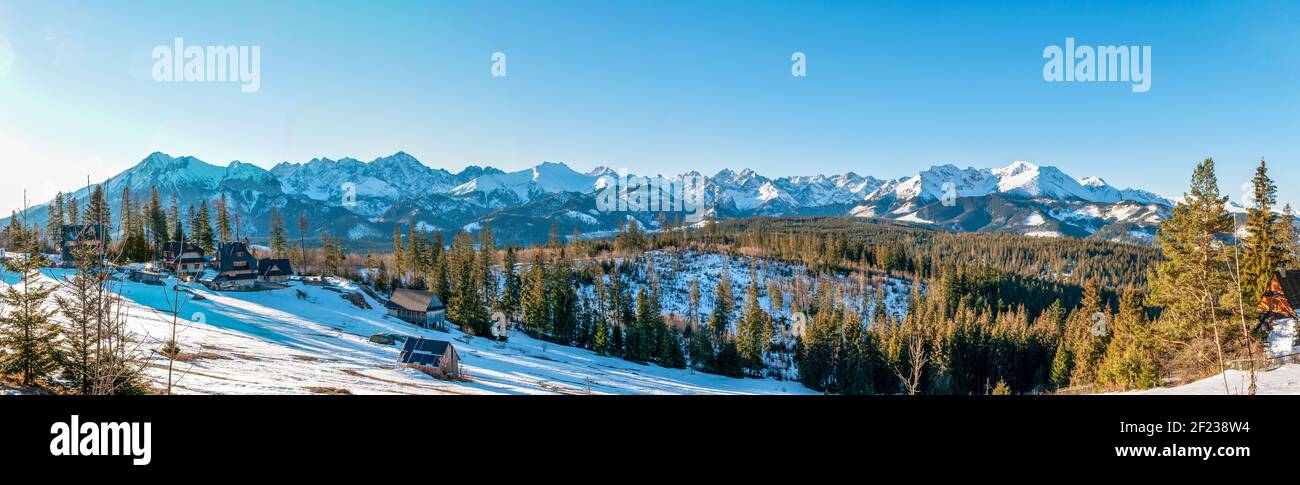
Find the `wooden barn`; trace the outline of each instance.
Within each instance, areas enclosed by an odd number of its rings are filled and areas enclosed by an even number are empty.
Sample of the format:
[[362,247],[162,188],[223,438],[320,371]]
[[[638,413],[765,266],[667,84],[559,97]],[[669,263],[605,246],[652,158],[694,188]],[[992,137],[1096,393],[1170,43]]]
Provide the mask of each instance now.
[[1267,319],[1286,318],[1297,318],[1296,308],[1300,303],[1300,269],[1282,269],[1275,272],[1265,288],[1264,294],[1259,304],[1258,309],[1262,317]]
[[425,327],[434,327],[440,325],[444,318],[446,307],[434,293],[408,289],[397,289],[392,294],[386,306],[388,314],[408,322]]
[[414,337],[407,337],[399,354],[399,363],[403,365],[417,366],[438,375],[455,379],[460,377],[459,358],[454,346],[449,342],[438,340]]

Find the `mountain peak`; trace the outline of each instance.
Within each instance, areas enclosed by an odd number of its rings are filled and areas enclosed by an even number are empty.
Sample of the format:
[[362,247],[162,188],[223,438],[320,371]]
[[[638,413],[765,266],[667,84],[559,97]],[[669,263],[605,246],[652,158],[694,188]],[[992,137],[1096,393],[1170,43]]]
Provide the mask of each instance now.
[[1099,177],[1092,176],[1090,177],[1085,177],[1078,180],[1080,184],[1086,187],[1105,187],[1109,185],[1105,180]]
[[1039,171],[1041,167],[1033,163],[1026,161],[1015,161],[1007,166],[1002,168],[993,170],[993,173],[1003,177],[1007,177],[1019,175],[1025,173],[1035,172]]

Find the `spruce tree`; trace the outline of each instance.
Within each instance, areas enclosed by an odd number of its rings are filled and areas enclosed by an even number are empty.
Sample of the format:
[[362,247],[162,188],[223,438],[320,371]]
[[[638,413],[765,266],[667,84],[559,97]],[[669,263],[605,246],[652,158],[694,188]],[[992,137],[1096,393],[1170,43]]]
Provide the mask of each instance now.
[[1095,380],[1098,363],[1104,354],[1111,330],[1113,317],[1103,301],[1098,283],[1094,280],[1086,284],[1083,299],[1079,307],[1068,316],[1066,333],[1070,346],[1070,355],[1074,360],[1071,366],[1071,386],[1092,384]]
[[1183,354],[1179,360],[1189,365],[1201,364],[1205,359],[1201,356],[1208,352],[1214,354],[1215,372],[1223,372],[1225,367],[1224,342],[1228,341],[1223,323],[1226,310],[1220,302],[1230,291],[1225,247],[1220,238],[1232,230],[1232,219],[1224,208],[1228,198],[1220,195],[1212,159],[1207,159],[1194,170],[1190,190],[1174,209],[1170,218],[1162,222],[1156,238],[1165,259],[1158,264],[1150,281],[1151,291],[1147,299],[1149,305],[1163,307],[1159,328],[1165,341],[1184,343],[1177,350]]
[[1300,244],[1297,240],[1297,232],[1295,224],[1296,216],[1289,204],[1283,207],[1282,216],[1278,218],[1275,233],[1278,239],[1278,246],[1280,250],[1280,267],[1291,269],[1300,266]]
[[217,249],[215,238],[211,225],[211,220],[209,206],[206,200],[200,203],[198,211],[195,216],[191,232],[198,243],[207,253],[211,254]]
[[1248,209],[1245,230],[1247,234],[1243,237],[1242,273],[1244,292],[1242,296],[1245,301],[1256,302],[1261,298],[1264,288],[1273,274],[1278,268],[1283,258],[1279,237],[1275,232],[1278,228],[1276,215],[1273,211],[1273,207],[1276,203],[1276,185],[1268,176],[1266,163],[1261,160],[1252,180],[1253,191],[1252,206]]
[[148,221],[154,247],[159,248],[167,241],[169,234],[166,215],[163,209],[161,200],[156,186],[152,186],[150,193],[150,198],[148,214]]
[[86,214],[87,223],[100,225],[106,229],[110,227],[111,219],[111,211],[105,195],[103,185],[96,185],[87,203]]
[[731,313],[735,306],[728,268],[724,266],[721,276],[714,290],[714,302],[709,328],[711,334],[715,342],[721,342],[730,332]]
[[[46,310],[44,304],[54,291],[54,286],[40,284],[40,268],[48,263],[39,253],[38,242],[33,231],[26,229],[25,224],[20,222],[18,232],[10,235],[14,239],[11,251],[25,253],[23,257],[8,258],[4,264],[5,270],[19,274],[19,281],[0,292],[0,303],[5,311],[0,314],[0,373],[16,374],[22,385],[30,386],[50,377],[58,363],[57,347],[59,336],[58,326],[51,321],[53,310]],[[25,221],[25,209],[22,216]]]
[[233,241],[232,234],[230,216],[227,196],[223,191],[219,199],[215,199],[215,206],[217,213],[216,215],[219,241],[224,243]]
[[73,225],[80,224],[79,210],[78,203],[73,194],[69,193],[64,195],[65,199],[64,204],[64,208],[67,218],[67,223]]
[[499,301],[498,310],[512,319],[517,318],[519,310],[521,297],[521,282],[516,267],[518,263],[517,254],[514,247],[507,247],[503,264],[503,286],[502,295]]
[[277,209],[273,207],[270,211],[268,224],[269,228],[269,243],[275,257],[284,257],[288,254],[289,246],[287,232],[285,225],[284,215]]
[[1102,362],[1098,371],[1098,381],[1104,385],[1111,386],[1121,389],[1141,389],[1154,387],[1160,384],[1159,364],[1156,357],[1157,341],[1142,305],[1140,293],[1130,287],[1125,290],[1120,299],[1120,309],[1111,328],[1112,334]]
[[746,293],[745,304],[741,317],[737,322],[737,348],[742,366],[753,375],[759,375],[763,368],[763,358],[769,347],[771,335],[773,331],[771,318],[759,304],[759,288],[755,270],[751,268],[750,277],[750,284]]
[[173,193],[168,216],[169,224],[171,232],[171,242],[179,242],[186,239],[185,227],[186,223],[183,218],[177,196]]
[[481,294],[482,303],[485,308],[495,308],[499,306],[498,283],[493,268],[496,263],[496,253],[495,242],[491,224],[484,225],[479,234],[479,250],[476,261],[476,276]]
[[546,263],[540,254],[535,256],[532,264],[524,281],[522,304],[522,322],[526,331],[535,338],[544,338],[548,336],[550,331],[550,312],[546,276]]
[[48,239],[48,243],[51,248],[59,248],[61,244],[61,228],[64,223],[64,210],[63,195],[60,191],[48,205],[48,217],[46,227],[46,234]]

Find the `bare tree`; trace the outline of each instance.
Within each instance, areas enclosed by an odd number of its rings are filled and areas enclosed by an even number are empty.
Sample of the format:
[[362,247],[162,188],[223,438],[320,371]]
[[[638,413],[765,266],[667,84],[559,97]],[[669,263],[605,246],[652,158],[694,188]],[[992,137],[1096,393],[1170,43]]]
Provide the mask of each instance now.
[[909,364],[908,375],[905,376],[897,366],[893,366],[892,370],[903,383],[905,390],[909,395],[913,395],[917,394],[923,373],[924,367],[928,361],[927,351],[924,340],[917,335],[910,335],[907,337],[908,343],[908,362]]
[[[163,289],[165,300],[168,306],[165,313],[171,316],[170,335],[164,342],[159,353],[167,360],[167,375],[165,393],[171,396],[174,385],[187,374],[189,369],[179,377],[174,377],[175,362],[181,356],[181,350],[178,339],[178,333],[180,325],[180,315],[183,311],[185,306],[193,299],[192,294],[188,291],[182,291],[182,281],[177,277],[169,292],[165,285]],[[183,248],[185,244],[185,239],[180,240],[180,247]],[[180,257],[179,253],[176,257]]]
[[1238,304],[1238,314],[1241,326],[1242,336],[1250,363],[1249,374],[1250,372],[1250,383],[1248,391],[1248,395],[1255,395],[1257,390],[1257,379],[1256,372],[1257,364],[1254,354],[1254,343],[1246,319],[1246,310],[1244,305],[1241,269],[1239,251],[1239,245],[1233,244],[1233,256],[1234,266],[1232,276],[1236,289]]
[[[72,250],[74,270],[57,278],[64,291],[56,295],[56,304],[66,320],[65,338],[68,374],[74,385],[82,394],[105,395],[141,391],[147,361],[141,357],[141,349],[148,337],[142,339],[128,328],[128,314],[121,295],[122,285],[115,282],[112,267],[107,263],[118,255],[109,255],[107,235],[111,230],[103,219],[81,227],[81,232],[75,236],[77,244]],[[85,243],[97,239],[96,245]]]

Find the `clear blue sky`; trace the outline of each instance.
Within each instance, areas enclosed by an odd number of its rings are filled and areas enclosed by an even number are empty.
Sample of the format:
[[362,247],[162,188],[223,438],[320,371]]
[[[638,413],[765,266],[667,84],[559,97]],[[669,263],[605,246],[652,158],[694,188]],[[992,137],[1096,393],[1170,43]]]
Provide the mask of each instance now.
[[[444,2],[354,1],[88,2],[0,0],[0,159],[8,175],[0,178],[1,209],[15,207],[24,186],[37,198],[124,170],[155,149],[223,164],[236,159],[269,167],[277,162],[349,156],[365,160],[404,149],[431,166],[456,170],[471,163],[517,169],[550,159],[584,170],[601,165],[667,173],[749,167],[770,176],[851,171],[883,177],[904,176],[939,162],[988,167],[1023,159],[1058,166],[1075,176],[1100,175],[1113,184],[1181,195],[1196,161],[1215,156],[1223,189],[1235,198],[1261,156],[1270,160],[1284,200],[1300,206],[1300,4],[1285,2],[973,2],[580,1]],[[152,47],[170,44],[175,36],[197,45],[260,45],[261,91],[245,95],[229,83],[156,83],[150,76]],[[1067,36],[1086,44],[1151,45],[1152,90],[1138,95],[1121,83],[1046,83],[1042,77],[1044,46],[1063,44]],[[508,77],[491,77],[491,52],[508,54]],[[807,78],[790,76],[792,52],[807,53]]]

